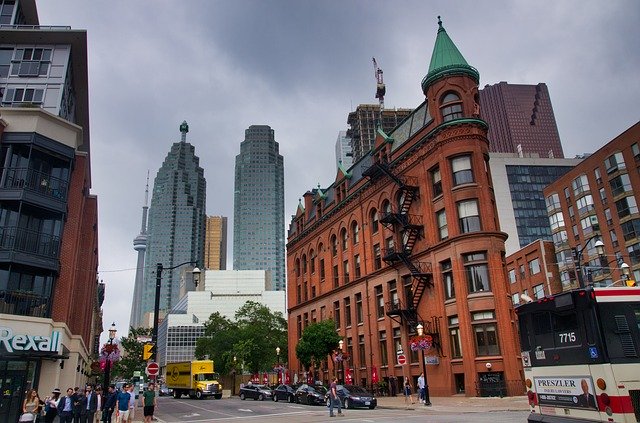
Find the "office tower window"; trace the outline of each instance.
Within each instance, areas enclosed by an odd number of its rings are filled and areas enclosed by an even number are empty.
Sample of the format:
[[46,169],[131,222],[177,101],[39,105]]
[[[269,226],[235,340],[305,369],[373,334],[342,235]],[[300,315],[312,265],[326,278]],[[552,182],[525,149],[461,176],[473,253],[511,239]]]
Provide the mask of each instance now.
[[362,294],[358,292],[355,296],[356,308],[356,312],[357,324],[362,324],[363,322],[363,313]]
[[589,211],[594,209],[594,203],[593,198],[591,194],[589,194],[584,196],[577,199],[576,202],[576,207],[578,210],[578,214],[581,215]]
[[451,358],[462,358],[462,352],[460,334],[459,325],[459,321],[457,316],[452,316],[448,318],[449,322],[449,337],[451,349]]
[[638,214],[638,209],[635,197],[630,195],[629,197],[625,197],[615,202],[616,207],[618,216],[621,219],[632,214]]
[[618,152],[606,158],[604,162],[608,175],[614,172],[622,169],[626,169],[626,167],[623,156],[621,152]]
[[632,240],[636,238],[640,237],[640,219],[633,219],[622,223],[621,222],[621,227],[624,239],[626,241]]
[[463,156],[459,156],[452,159],[451,160],[452,173],[454,185],[455,186],[474,182],[473,174],[471,164],[471,159],[469,155],[465,155]]
[[379,334],[379,346],[380,360],[381,366],[387,366],[388,364],[388,357],[387,342],[386,331],[380,331]]
[[457,203],[460,231],[462,233],[476,232],[481,230],[479,213],[478,208],[477,200],[468,200],[462,201]]
[[345,299],[344,297],[344,309],[345,325],[347,328],[351,327],[351,322],[352,324],[351,317],[351,306],[350,297],[346,297]]
[[624,173],[612,178],[609,182],[611,187],[612,195],[615,197],[622,194],[626,192],[632,192],[631,182],[628,174]]
[[559,201],[559,196],[557,193],[553,193],[547,197],[545,201],[546,201],[547,212],[549,212],[549,213],[553,211],[561,208],[560,199]]
[[490,291],[490,284],[486,252],[477,252],[475,253],[467,254],[463,255],[463,260],[465,267],[466,276],[468,285],[468,292],[471,293],[477,292]]
[[441,271],[444,287],[445,295],[445,299],[450,299],[455,298],[455,289],[453,277],[452,266],[451,260],[446,260],[440,263]]
[[379,219],[378,212],[375,208],[370,211],[370,215],[371,229],[372,233],[377,233],[379,229]]
[[384,311],[384,305],[383,290],[382,285],[378,285],[374,288],[376,300],[376,314],[378,319],[384,318],[385,314]]
[[443,98],[441,102],[441,113],[443,118],[443,122],[446,122],[463,117],[462,110],[462,102],[460,98],[457,94],[453,92],[448,92]]
[[433,196],[436,197],[442,194],[443,193],[442,189],[442,185],[441,174],[439,167],[436,167],[430,171],[431,178],[432,182]]
[[448,237],[448,229],[445,209],[439,210],[436,214],[440,240],[446,240]]
[[558,212],[551,215],[550,215],[549,219],[551,230],[554,231],[565,226],[564,218],[562,212]]

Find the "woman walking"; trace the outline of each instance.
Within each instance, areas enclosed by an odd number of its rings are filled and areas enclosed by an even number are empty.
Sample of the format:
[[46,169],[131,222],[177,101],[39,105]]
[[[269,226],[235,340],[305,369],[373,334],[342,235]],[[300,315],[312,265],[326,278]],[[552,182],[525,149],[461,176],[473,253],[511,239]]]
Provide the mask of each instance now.
[[412,393],[412,387],[408,377],[405,377],[404,384],[405,405],[408,407],[409,405],[409,400],[411,404],[415,404]]
[[59,388],[55,388],[52,392],[52,396],[45,398],[45,412],[46,412],[44,420],[45,423],[52,423],[58,414],[57,407],[59,400],[61,392]]

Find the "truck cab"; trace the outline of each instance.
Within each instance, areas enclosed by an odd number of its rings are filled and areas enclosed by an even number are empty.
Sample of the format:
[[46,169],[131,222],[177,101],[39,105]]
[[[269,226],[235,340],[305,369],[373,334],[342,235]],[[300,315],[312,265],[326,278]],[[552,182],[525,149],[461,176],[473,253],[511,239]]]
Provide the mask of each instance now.
[[212,396],[217,399],[222,398],[222,386],[219,382],[220,378],[219,374],[214,372],[213,360],[198,360],[189,362],[168,363],[166,369],[166,383],[168,388],[173,390],[173,395],[176,399],[186,395],[192,398],[202,399],[208,396]]

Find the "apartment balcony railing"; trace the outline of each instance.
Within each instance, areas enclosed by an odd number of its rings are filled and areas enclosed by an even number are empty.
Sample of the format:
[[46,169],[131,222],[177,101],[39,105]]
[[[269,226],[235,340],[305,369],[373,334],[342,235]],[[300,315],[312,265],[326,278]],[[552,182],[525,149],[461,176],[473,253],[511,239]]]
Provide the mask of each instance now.
[[0,250],[10,250],[51,258],[59,258],[60,237],[42,233],[35,231],[13,226],[11,227],[4,227],[0,228]]
[[37,193],[44,196],[63,202],[67,201],[68,185],[67,181],[33,169],[25,168],[8,168],[3,170],[4,174],[2,178],[2,183],[0,186],[1,189],[25,190]]
[[37,317],[50,317],[51,301],[51,297],[39,295],[26,291],[20,291],[0,290],[0,313]]

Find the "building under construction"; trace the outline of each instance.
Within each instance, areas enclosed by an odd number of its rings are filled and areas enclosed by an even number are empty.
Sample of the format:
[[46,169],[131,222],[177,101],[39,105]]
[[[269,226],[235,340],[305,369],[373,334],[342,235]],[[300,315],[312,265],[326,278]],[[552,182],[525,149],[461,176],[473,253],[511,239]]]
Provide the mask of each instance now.
[[389,133],[401,122],[412,113],[413,109],[383,109],[381,113],[381,106],[377,104],[360,104],[354,112],[349,113],[347,122],[349,126],[347,133],[347,137],[351,138],[351,143],[354,163],[370,151],[374,143],[376,131],[380,121],[382,128],[385,133]]

